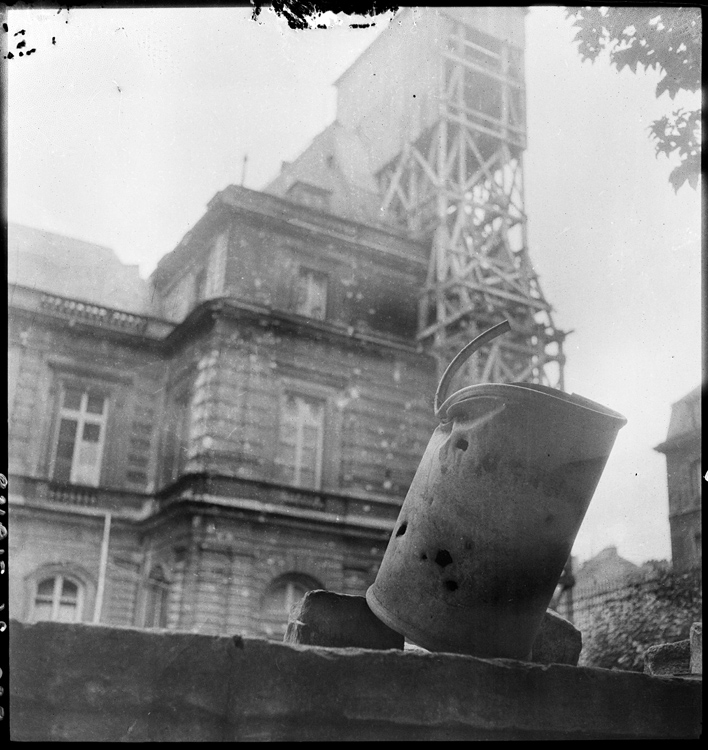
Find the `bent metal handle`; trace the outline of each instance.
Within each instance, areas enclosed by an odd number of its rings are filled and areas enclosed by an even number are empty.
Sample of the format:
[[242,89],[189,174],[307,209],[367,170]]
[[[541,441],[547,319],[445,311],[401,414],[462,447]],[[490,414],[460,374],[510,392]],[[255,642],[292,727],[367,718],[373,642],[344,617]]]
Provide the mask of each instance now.
[[482,346],[498,336],[512,329],[507,319],[489,329],[478,336],[463,348],[453,359],[448,365],[441,378],[436,391],[434,403],[434,413],[437,418],[441,420],[441,408],[447,397],[446,392],[453,377],[469,357],[478,349]]

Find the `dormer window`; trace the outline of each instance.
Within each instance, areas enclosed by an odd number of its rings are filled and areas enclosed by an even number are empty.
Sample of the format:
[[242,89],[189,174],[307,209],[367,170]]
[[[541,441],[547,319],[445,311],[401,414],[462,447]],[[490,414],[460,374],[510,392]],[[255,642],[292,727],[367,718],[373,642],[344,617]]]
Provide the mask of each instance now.
[[301,315],[320,320],[325,319],[327,299],[327,275],[318,271],[304,267],[300,267],[295,283],[295,312]]
[[330,203],[331,191],[306,183],[297,181],[289,189],[286,194],[289,199],[318,210],[329,211]]

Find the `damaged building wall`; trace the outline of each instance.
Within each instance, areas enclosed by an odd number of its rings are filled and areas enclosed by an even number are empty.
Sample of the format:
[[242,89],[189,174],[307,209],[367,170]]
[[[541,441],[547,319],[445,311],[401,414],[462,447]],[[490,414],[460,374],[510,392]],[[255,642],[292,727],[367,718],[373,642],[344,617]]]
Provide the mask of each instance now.
[[[273,196],[233,187],[215,196],[204,216],[153,274],[154,312],[172,319],[136,315],[64,297],[57,291],[13,286],[10,305],[11,393],[10,463],[17,543],[11,605],[13,616],[29,621],[50,616],[92,622],[100,579],[104,594],[99,621],[115,625],[282,637],[289,606],[310,587],[322,587],[362,595],[374,578],[390,532],[433,425],[434,361],[418,351],[415,343],[416,287],[425,269],[423,248],[398,233],[357,224]],[[112,514],[106,537],[105,514]]]

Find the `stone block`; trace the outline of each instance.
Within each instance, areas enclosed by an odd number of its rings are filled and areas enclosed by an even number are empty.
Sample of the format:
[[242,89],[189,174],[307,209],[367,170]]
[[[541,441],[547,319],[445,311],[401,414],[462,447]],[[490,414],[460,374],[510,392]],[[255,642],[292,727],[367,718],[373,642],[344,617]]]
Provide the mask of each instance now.
[[371,611],[364,597],[360,596],[341,594],[323,590],[308,591],[299,604],[294,607],[290,616],[284,642],[339,648],[350,647],[370,649],[404,649],[404,638],[379,620]]
[[690,670],[691,674],[702,675],[702,622],[697,622],[692,624],[689,637],[690,645]]
[[[364,597],[321,590],[309,591],[291,613],[284,642],[339,648],[349,647],[375,649],[404,649],[404,638],[380,621],[371,611]],[[555,663],[577,665],[582,646],[582,635],[568,620],[549,609],[544,617],[538,634],[534,642],[530,661],[543,664]],[[407,650],[429,651],[409,642]]]
[[680,676],[690,674],[690,667],[691,655],[689,638],[676,642],[652,646],[647,649],[644,656],[644,672],[654,676]]
[[551,609],[548,609],[543,619],[538,633],[533,643],[530,661],[535,663],[546,664],[556,663],[577,666],[582,647],[582,634],[573,624]]

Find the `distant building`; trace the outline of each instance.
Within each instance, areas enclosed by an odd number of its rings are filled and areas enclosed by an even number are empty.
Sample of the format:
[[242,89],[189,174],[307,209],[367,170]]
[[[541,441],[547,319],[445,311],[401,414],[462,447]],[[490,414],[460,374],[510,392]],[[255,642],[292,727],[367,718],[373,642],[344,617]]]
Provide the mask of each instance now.
[[621,557],[618,553],[617,547],[612,545],[604,549],[596,555],[580,565],[575,573],[575,583],[574,592],[576,596],[580,598],[598,590],[618,587],[637,575],[641,571],[640,567]]
[[573,559],[572,572],[572,586],[559,593],[557,611],[563,616],[570,620],[582,631],[591,623],[594,611],[608,601],[618,597],[629,582],[643,576],[644,572],[642,568],[619,556],[617,546],[609,546],[579,566]]
[[654,449],[666,455],[672,559],[675,570],[686,570],[701,565],[702,559],[701,530],[701,496],[702,478],[701,455],[701,387],[699,386],[672,405],[670,422],[666,440]]

